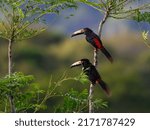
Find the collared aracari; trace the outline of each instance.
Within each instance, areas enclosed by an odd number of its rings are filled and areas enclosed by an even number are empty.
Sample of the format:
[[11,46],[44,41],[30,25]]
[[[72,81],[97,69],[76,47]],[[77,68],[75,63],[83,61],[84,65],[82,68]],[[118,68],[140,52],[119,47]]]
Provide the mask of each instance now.
[[82,69],[85,74],[86,74],[93,85],[98,84],[99,84],[108,96],[110,96],[110,92],[108,87],[106,83],[102,80],[100,75],[96,69],[94,65],[92,65],[88,59],[81,59],[81,60],[76,62],[71,65],[71,68],[82,65],[84,67]]
[[113,60],[113,59],[109,52],[106,50],[102,43],[102,42],[97,34],[94,33],[91,29],[87,28],[82,28],[84,29],[81,29],[77,31],[74,32],[71,37],[77,36],[78,35],[85,34],[86,36],[86,40],[96,49],[100,49],[102,52],[108,59],[112,64]]

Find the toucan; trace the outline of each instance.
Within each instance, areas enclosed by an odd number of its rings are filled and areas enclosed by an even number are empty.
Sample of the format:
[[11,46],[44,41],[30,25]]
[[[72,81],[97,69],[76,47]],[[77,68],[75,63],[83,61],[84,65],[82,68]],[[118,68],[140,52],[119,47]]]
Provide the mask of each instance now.
[[110,91],[106,83],[102,80],[100,75],[96,69],[94,65],[92,65],[88,59],[82,59],[74,63],[70,66],[71,68],[82,65],[84,67],[82,69],[85,74],[85,76],[86,74],[93,85],[98,84],[101,86],[101,87],[109,97],[110,95]]
[[108,59],[112,64],[113,60],[113,59],[109,52],[107,51],[103,45],[101,40],[98,35],[94,33],[91,29],[87,28],[82,28],[84,29],[81,29],[77,31],[76,31],[70,36],[72,37],[83,34],[87,35],[86,36],[86,40],[96,49],[100,49],[102,52]]

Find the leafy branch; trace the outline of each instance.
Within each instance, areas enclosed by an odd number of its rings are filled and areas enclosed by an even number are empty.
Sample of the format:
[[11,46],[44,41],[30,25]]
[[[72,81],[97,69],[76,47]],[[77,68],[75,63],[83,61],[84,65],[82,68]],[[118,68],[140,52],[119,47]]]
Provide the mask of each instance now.
[[58,87],[62,86],[63,83],[69,81],[69,80],[78,81],[84,84],[84,83],[88,82],[87,76],[83,73],[82,73],[77,77],[67,77],[65,72],[61,77],[59,81],[52,83],[52,76],[50,79],[48,89],[47,88],[46,93],[43,99],[40,101],[39,105],[36,106],[38,107],[36,107],[34,112],[35,112],[39,111],[45,102],[49,99],[53,97],[64,97],[65,95],[61,93],[57,93],[56,91]]
[[[0,18],[0,28],[1,26],[0,33],[0,37],[6,39],[8,42],[8,74],[11,75],[13,71],[13,52],[12,54],[13,45],[15,42],[27,39],[35,36],[45,30],[43,27],[40,27],[36,28],[32,25],[40,25],[42,17],[47,14],[54,13],[58,14],[61,10],[68,8],[75,8],[76,6],[76,4],[71,0],[56,0],[58,1],[53,0],[49,1],[45,0],[31,0],[33,1],[27,0],[0,0],[0,9],[1,13]],[[15,112],[15,109],[12,95],[8,95],[9,97],[11,109],[12,112]]]

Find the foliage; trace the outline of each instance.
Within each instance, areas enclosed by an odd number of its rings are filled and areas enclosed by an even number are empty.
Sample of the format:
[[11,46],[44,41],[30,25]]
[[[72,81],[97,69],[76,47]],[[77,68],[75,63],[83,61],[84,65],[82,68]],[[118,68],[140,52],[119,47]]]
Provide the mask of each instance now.
[[57,88],[58,90],[61,85],[62,87],[63,82],[70,80],[72,80],[79,81],[83,83],[83,80],[85,83],[86,78],[83,74],[79,76],[80,78],[77,77],[73,78],[67,78],[63,76],[59,81],[52,83],[52,77],[50,80],[47,90],[41,89],[39,85],[38,84],[34,82],[34,77],[31,75],[27,75],[27,76],[20,72],[16,72],[10,75],[6,75],[5,77],[1,78],[0,79],[0,93],[1,97],[0,102],[0,111],[3,112],[10,112],[10,109],[8,95],[11,95],[13,98],[16,110],[16,112],[37,112],[48,109],[47,108],[46,104],[45,106],[46,101],[53,97],[63,97],[64,99],[64,108],[62,107],[60,107],[57,111],[60,109],[64,112],[70,112],[76,110],[76,112],[80,112],[84,109],[85,105],[87,102],[88,94],[87,90],[83,90],[81,93],[73,90],[73,88],[69,93],[65,94],[64,94],[60,92],[56,92]]
[[63,104],[62,106],[60,105],[56,108],[56,112],[68,112],[66,113],[73,112],[82,112],[86,110],[87,110],[88,105],[88,101],[87,99],[88,95],[88,91],[86,89],[84,90],[80,93],[79,92],[72,89],[67,93],[65,94],[63,98],[64,98]]
[[139,22],[143,22],[141,21],[146,22],[150,23],[150,12],[143,12],[143,13],[139,11],[137,11],[137,15],[134,16],[133,19]]
[[58,1],[52,0],[49,1],[45,0],[31,0],[33,1],[27,0],[1,0],[0,3],[0,9],[1,13],[0,20],[0,28],[1,26],[0,33],[0,37],[7,39],[13,39],[13,41],[17,41],[22,40],[33,37],[34,36],[40,33],[45,30],[43,26],[42,28],[42,25],[38,26],[36,25],[39,24],[45,21],[43,18],[43,16],[50,13],[54,13],[58,14],[60,11],[60,10],[73,7],[76,7],[75,3],[71,0],[56,0]]
[[79,76],[74,79],[82,83],[83,84],[90,82],[89,81],[88,77],[83,71]]
[[[137,9],[136,14],[137,15],[133,16],[133,19],[137,21],[138,22],[146,22],[150,23],[150,12],[141,12],[138,10]],[[144,41],[144,42],[147,46],[148,47],[150,48],[150,46],[148,42],[149,31],[144,31],[146,30],[142,31],[142,37]]]
[[[59,80],[59,81],[52,83],[52,79],[50,80],[48,89],[45,95],[45,96],[41,102],[40,106],[46,102],[46,100],[47,100],[52,97],[57,97],[55,96],[59,97],[64,98],[64,105],[62,106],[58,106],[55,111],[58,112],[80,112],[87,107],[87,104],[85,108],[85,104],[87,103],[88,99],[88,94],[87,90],[83,90],[82,92],[74,91],[72,88],[68,93],[64,94],[61,92],[57,93],[54,91],[57,91],[57,88],[63,86],[63,83],[68,81],[71,80],[75,81],[80,82],[83,84],[87,83],[88,81],[88,80],[87,76],[83,73],[82,73],[77,77],[67,77],[66,74],[65,72],[60,79]],[[38,107],[37,107],[35,111],[36,112],[38,111]]]
[[[87,89],[85,89],[80,92],[76,91],[73,89],[70,90],[70,91],[63,96],[63,104],[58,106],[56,109],[56,112],[62,112],[73,113],[71,112],[75,113],[88,112],[88,93]],[[101,108],[106,108],[107,106],[107,102],[106,102],[101,99],[96,99],[93,101],[94,105],[95,111],[100,109]]]
[[150,9],[150,3],[146,3],[141,5],[137,5],[139,6],[135,7],[135,2],[136,4],[137,0],[99,0],[95,1],[87,0],[78,0],[78,1],[88,5],[89,6],[90,6],[104,14],[107,12],[110,18],[121,19],[127,18],[131,18],[131,16],[135,16],[136,12],[139,11],[145,11],[149,9]]
[[94,111],[95,112],[99,112],[100,109],[104,109],[108,108],[108,102],[103,100],[104,99],[94,99],[93,103]]
[[148,37],[149,31],[145,32],[145,30],[142,34],[143,39],[146,41],[148,40]]
[[[80,92],[77,91],[72,88],[71,90],[64,95],[65,94],[62,94],[63,99],[63,103],[62,105],[58,105],[58,108],[57,106],[55,112],[65,112],[69,113],[76,112],[76,113],[83,112],[88,112],[88,104],[89,98],[88,94],[89,96],[87,89],[85,89]],[[62,84],[64,81],[73,80],[77,81],[84,85],[89,82],[88,76],[83,72],[81,72],[79,76],[72,78],[67,78],[66,75],[62,76],[62,79],[64,76],[64,79],[59,81],[58,84]],[[101,99],[94,99],[93,103],[94,105],[95,111],[98,110],[98,112],[100,108],[106,108],[107,106],[107,102],[106,102]]]
[[3,108],[1,108],[1,111],[5,112],[9,112],[8,99],[8,95],[10,95],[14,97],[15,103],[17,110],[15,111],[19,112],[22,111],[26,111],[31,108],[33,108],[33,105],[31,103],[33,97],[36,96],[36,91],[27,91],[25,93],[25,90],[27,90],[28,87],[32,87],[33,85],[34,77],[30,75],[26,76],[24,74],[20,73],[14,73],[9,76],[10,75],[7,75],[3,78],[0,79],[0,88],[1,102],[1,106],[6,106]]
[[[8,95],[11,95],[13,98],[16,110],[16,112],[36,112],[43,109],[46,109],[46,106],[44,105],[45,101],[49,99],[51,97],[56,96],[54,92],[55,92],[56,86],[52,87],[54,86],[49,85],[48,90],[46,91],[40,88],[40,86],[36,83],[34,81],[34,77],[31,75],[27,75],[26,77],[23,73],[19,72],[17,74],[17,72],[10,75],[5,76],[5,77],[0,79],[0,92],[1,96],[2,96],[0,101],[1,103],[1,108],[0,108],[2,112],[10,112],[9,105]],[[4,107],[4,108],[2,107],[3,105]]]

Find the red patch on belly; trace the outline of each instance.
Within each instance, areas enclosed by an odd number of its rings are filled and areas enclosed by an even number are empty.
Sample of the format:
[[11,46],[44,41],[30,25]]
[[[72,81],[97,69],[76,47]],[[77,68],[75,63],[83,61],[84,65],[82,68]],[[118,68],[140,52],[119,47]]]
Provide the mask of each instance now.
[[94,38],[94,40],[96,47],[100,49],[101,48],[103,47],[100,41],[96,38]]

